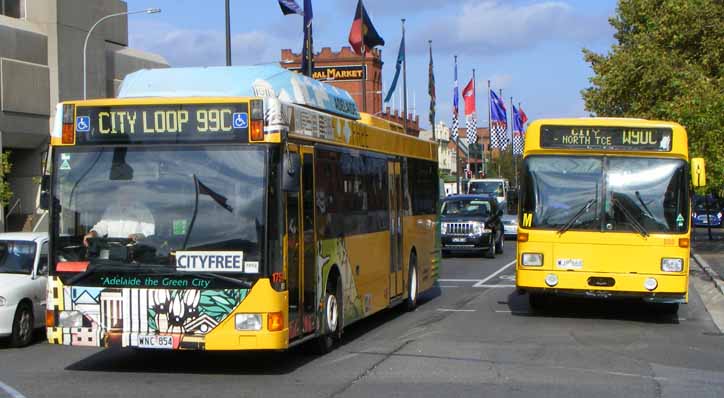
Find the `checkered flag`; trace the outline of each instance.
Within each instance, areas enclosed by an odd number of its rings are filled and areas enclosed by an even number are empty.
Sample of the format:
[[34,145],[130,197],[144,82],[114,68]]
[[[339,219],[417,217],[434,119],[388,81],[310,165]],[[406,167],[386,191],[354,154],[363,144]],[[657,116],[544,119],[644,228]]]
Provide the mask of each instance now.
[[457,141],[458,137],[459,122],[458,117],[457,115],[453,115],[452,125],[451,130],[451,137],[452,141]]
[[477,121],[476,116],[474,113],[470,115],[466,115],[466,119],[467,141],[468,145],[476,144],[477,140]]
[[507,130],[507,125],[496,122],[492,122],[490,132],[490,149],[504,149],[504,145],[507,146],[507,143],[505,143],[505,133]]
[[513,137],[513,155],[521,155],[523,154],[524,142],[524,138],[522,134],[522,133],[515,131]]

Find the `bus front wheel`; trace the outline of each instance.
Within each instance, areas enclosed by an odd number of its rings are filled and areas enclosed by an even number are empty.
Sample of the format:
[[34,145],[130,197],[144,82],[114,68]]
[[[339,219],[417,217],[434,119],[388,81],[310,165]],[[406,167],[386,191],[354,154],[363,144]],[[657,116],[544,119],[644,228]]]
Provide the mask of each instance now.
[[325,295],[324,306],[324,310],[322,320],[322,335],[317,338],[315,350],[317,354],[324,354],[333,350],[340,339],[342,326],[342,285],[338,276],[335,282],[327,287],[327,291]]

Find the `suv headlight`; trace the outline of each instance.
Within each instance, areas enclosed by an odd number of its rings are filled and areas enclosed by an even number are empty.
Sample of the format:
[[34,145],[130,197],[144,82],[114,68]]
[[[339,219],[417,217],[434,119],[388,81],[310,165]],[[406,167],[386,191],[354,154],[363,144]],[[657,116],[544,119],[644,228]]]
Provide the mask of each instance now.
[[3,306],[5,306],[7,303],[7,301],[5,297],[0,296],[0,307]]
[[534,266],[538,267],[543,265],[543,254],[539,253],[523,253],[522,256],[522,265],[525,266]]
[[679,258],[662,258],[661,263],[661,270],[665,272],[681,272],[683,269],[683,259]]
[[481,235],[484,231],[484,223],[478,222],[474,222],[473,224],[472,222],[473,232],[476,235]]
[[442,222],[441,225],[441,233],[447,233],[448,225],[450,223],[444,222]]

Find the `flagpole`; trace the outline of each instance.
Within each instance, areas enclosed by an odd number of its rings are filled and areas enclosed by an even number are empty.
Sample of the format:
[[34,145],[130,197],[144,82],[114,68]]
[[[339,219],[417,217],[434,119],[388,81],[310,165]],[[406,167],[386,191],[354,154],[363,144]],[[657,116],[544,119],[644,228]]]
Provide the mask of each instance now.
[[[478,109],[477,102],[477,90],[476,75],[476,71],[473,67],[473,95],[475,99],[476,104],[475,105],[475,111],[473,114],[473,118],[475,121],[474,130],[475,128],[475,140],[477,144],[477,137],[478,139],[477,132],[477,107]],[[482,154],[481,156],[481,164],[482,162]]]
[[[456,167],[456,174],[457,194],[463,193],[461,192],[460,179],[459,150],[459,130],[454,132],[455,157]],[[457,71],[457,55],[454,56],[455,71]],[[459,126],[459,108],[458,110],[457,118]],[[456,89],[458,86],[456,78]],[[458,109],[459,107],[459,101],[458,103]],[[453,126],[457,129],[458,127]],[[451,136],[453,133],[451,131]]]
[[511,95],[510,100],[511,108],[510,112],[511,114],[510,120],[511,120],[510,124],[511,128],[511,151],[513,163],[514,170],[515,184],[516,189],[518,185],[518,172],[517,161],[515,151],[515,135],[514,137],[515,131],[514,132],[515,124],[515,112],[513,98]]
[[[430,110],[431,112],[430,117],[430,121],[432,125],[432,136],[433,142],[435,139],[435,118],[434,105]],[[430,63],[432,63],[432,48],[431,46],[432,40],[428,40],[430,55]],[[431,69],[431,76],[427,76],[429,80],[433,75],[434,77],[434,73]],[[432,97],[430,100],[433,101]],[[433,89],[434,91],[434,87],[433,85]]]
[[[403,60],[403,117],[403,131],[406,136],[408,132],[407,130],[408,128],[407,101],[407,89],[406,68],[406,52],[405,56]],[[405,37],[405,23],[406,19],[402,17],[401,21],[402,31],[402,39],[404,43]],[[405,47],[405,53],[406,49]]]
[[[501,143],[501,148],[499,148],[499,155],[497,169],[498,167],[498,177],[502,179],[501,168],[501,160],[503,153],[502,149],[502,145]],[[499,98],[504,104],[504,100],[502,100],[503,96],[502,92],[503,92],[502,88],[500,89],[499,90]],[[503,138],[506,138],[507,132],[507,127],[506,125],[506,129],[503,134]],[[507,119],[506,122],[507,124]]]
[[226,32],[225,30],[226,42],[226,66],[232,66],[231,53],[231,46],[230,41],[231,43],[230,26],[230,4],[229,0],[225,0],[225,24]]
[[[488,91],[487,89],[488,103],[487,107],[488,109],[488,121],[489,137],[488,154],[490,158],[492,164],[492,150],[491,148],[493,131],[491,121],[491,98],[490,94],[491,90],[491,84],[490,80],[487,80]],[[486,178],[488,171],[486,167]]]

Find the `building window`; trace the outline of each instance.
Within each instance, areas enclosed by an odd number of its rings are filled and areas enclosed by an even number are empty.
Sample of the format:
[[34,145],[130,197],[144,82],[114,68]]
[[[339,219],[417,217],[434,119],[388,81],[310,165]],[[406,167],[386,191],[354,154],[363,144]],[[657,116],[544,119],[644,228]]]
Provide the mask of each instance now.
[[0,14],[4,15],[8,17],[19,18],[25,18],[25,0],[0,0]]

